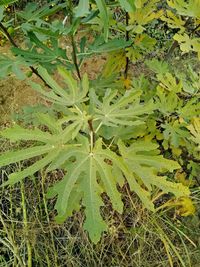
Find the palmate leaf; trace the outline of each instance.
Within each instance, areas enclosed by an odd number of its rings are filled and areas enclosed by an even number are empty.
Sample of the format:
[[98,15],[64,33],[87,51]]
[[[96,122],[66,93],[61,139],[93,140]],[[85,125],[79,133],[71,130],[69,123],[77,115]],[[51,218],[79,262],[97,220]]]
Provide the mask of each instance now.
[[185,26],[185,21],[180,17],[182,16],[178,16],[174,14],[171,10],[167,10],[165,16],[164,14],[161,18],[161,20],[167,22],[168,26],[173,29],[177,29],[176,28],[180,29],[181,32],[184,32],[185,31],[184,24]]
[[167,181],[165,176],[158,175],[157,173],[163,172],[170,171],[170,172],[181,167],[179,165],[177,162],[163,158],[159,153],[158,149],[158,145],[150,142],[140,141],[135,141],[130,147],[126,147],[121,141],[118,142],[119,150],[123,159],[128,166],[128,168],[132,171],[135,178],[139,181],[141,180],[149,191],[151,191],[153,186],[160,188],[163,192],[167,193],[171,192],[177,197],[190,195],[189,189],[180,183],[176,183]]
[[188,16],[196,18],[200,18],[200,1],[198,0],[187,0],[189,1],[181,0],[167,0],[168,5],[172,8],[176,9],[178,14],[186,16]]
[[[188,65],[187,71],[184,71],[184,73],[181,73],[177,71],[176,74],[178,78],[178,79],[182,79],[183,85],[183,91],[190,94],[195,94],[199,91],[200,85],[200,73],[196,73],[193,69],[191,65]],[[194,102],[198,99],[195,97],[190,100]],[[200,105],[199,103],[199,107],[200,109]],[[190,111],[190,108],[189,109]]]
[[[100,207],[104,205],[100,194],[105,191],[110,198],[114,209],[121,213],[123,209],[120,193],[117,190],[116,186],[117,178],[113,177],[112,170],[112,166],[105,162],[106,158],[110,158],[102,148],[102,141],[99,139],[96,143],[95,147],[91,150],[90,145],[87,139],[83,138],[82,142],[84,145],[77,149],[72,149],[67,153],[65,155],[63,160],[66,160],[73,156],[77,159],[67,164],[67,173],[63,180],[54,185],[49,191],[48,195],[51,197],[55,195],[58,195],[55,208],[57,209],[58,215],[58,220],[60,221],[67,219],[64,215],[69,213],[68,209],[72,210],[70,206],[76,204],[69,202],[70,194],[83,194],[82,200],[85,207],[86,220],[84,226],[84,227],[89,233],[91,239],[95,243],[99,241],[102,231],[106,231],[107,225],[103,220],[100,213]],[[72,189],[78,184],[78,191],[73,193]],[[76,201],[79,201],[78,197]]]
[[[158,19],[162,14],[163,13],[162,10],[157,10],[156,8],[156,4],[160,1],[158,0],[153,0],[149,1],[137,1],[137,9],[133,12],[131,12],[129,13],[130,17],[130,21],[129,19],[130,25],[136,25],[143,26],[147,24],[151,21],[155,19]],[[136,3],[135,4],[136,6]]]
[[189,133],[186,128],[186,123],[181,123],[177,120],[173,121],[175,122],[166,123],[161,125],[164,130],[163,133],[164,138],[164,142],[168,141],[169,142],[175,147],[177,148],[180,146],[181,140],[183,140],[188,137],[189,137]]
[[[123,185],[125,177],[130,185],[131,190],[135,192],[140,198],[146,208],[154,211],[154,206],[151,200],[151,196],[152,186],[157,186],[166,193],[170,192],[174,194],[178,197],[180,196],[189,195],[189,189],[181,184],[178,184],[167,181],[165,176],[157,175],[158,172],[171,171],[180,167],[177,163],[171,160],[164,159],[162,156],[158,155],[157,145],[152,143],[148,143],[136,141],[133,145],[128,148],[120,141],[118,142],[120,152],[122,156],[120,156],[108,149],[102,148],[102,140],[98,139],[93,149],[87,138],[83,137],[78,141],[83,144],[81,148],[73,148],[60,158],[58,160],[56,165],[49,166],[49,170],[56,168],[62,163],[63,168],[66,164],[67,173],[62,181],[59,182],[49,189],[48,196],[49,198],[57,196],[57,201],[55,207],[58,214],[56,218],[58,222],[62,223],[66,218],[78,205],[82,198],[82,203],[85,208],[86,219],[83,227],[88,231],[90,237],[93,242],[97,243],[101,237],[101,233],[107,229],[107,226],[100,214],[100,207],[104,205],[101,196],[102,192],[106,192],[110,199],[114,209],[121,213],[123,208],[120,194],[116,188],[117,183]],[[145,190],[141,185],[141,180],[146,187]],[[73,196],[74,201],[70,202]]]
[[167,62],[165,61],[160,61],[154,58],[155,59],[150,60],[146,60],[145,63],[150,69],[151,70],[156,73],[159,74],[163,75],[169,72],[169,66]]
[[194,97],[190,100],[189,100],[181,106],[179,108],[177,112],[178,113],[180,117],[190,119],[195,117],[199,115],[200,113],[200,103],[198,97]]
[[25,50],[15,47],[12,48],[12,52],[16,55],[23,57],[25,61],[29,62],[32,64],[39,63],[39,64],[49,68],[50,69],[52,69],[52,65],[56,64],[55,63],[55,62],[60,63],[63,59],[70,70],[72,68],[72,64],[69,61],[66,55],[66,51],[63,49],[59,47],[57,36],[55,37],[50,38],[52,48],[50,48],[41,41],[38,38],[33,32],[30,31],[33,29],[29,29],[28,36],[30,40],[33,44],[35,44],[31,50],[29,49]]
[[158,109],[164,114],[169,114],[175,112],[178,107],[180,102],[179,103],[179,98],[175,92],[171,91],[169,93],[165,91],[162,87],[158,86],[157,89],[157,93],[156,100],[158,105]]
[[192,124],[187,127],[189,130],[192,136],[189,139],[191,140],[198,145],[197,150],[200,151],[200,118],[194,118]]
[[103,125],[115,127],[119,125],[129,125],[127,126],[142,124],[143,122],[139,120],[139,116],[152,113],[155,108],[154,104],[151,101],[144,105],[140,103],[140,98],[141,92],[139,91],[131,92],[127,92],[124,96],[120,97],[117,94],[119,93],[116,91],[112,91],[108,90],[104,97],[102,102],[98,100],[96,95],[91,91],[91,95],[96,106],[94,109],[96,114],[94,120],[100,120]]
[[[100,207],[104,205],[101,196],[101,192],[106,192],[110,199],[114,209],[121,213],[123,209],[123,205],[121,200],[121,196],[116,187],[116,183],[122,184],[121,177],[123,176],[118,174],[120,172],[125,174],[129,182],[132,190],[134,190],[149,209],[153,210],[153,205],[151,201],[149,192],[143,189],[136,181],[123,162],[121,158],[111,151],[107,149],[103,149],[101,139],[97,140],[95,147],[91,150],[90,144],[88,142],[86,138],[84,141],[85,145],[80,148],[72,150],[65,154],[65,160],[66,160],[73,156],[73,157],[77,158],[66,165],[67,173],[62,181],[59,182],[49,189],[48,196],[51,197],[57,196],[56,208],[58,213],[57,219],[60,223],[66,219],[66,214],[71,214],[71,211],[75,205],[76,207],[81,198],[78,197],[82,192],[82,202],[85,207],[86,221],[85,219],[84,227],[89,233],[90,237],[93,242],[97,243],[101,237],[101,233],[107,229],[107,225],[102,218],[100,212]],[[77,202],[71,202],[70,197],[74,194],[78,196],[74,196]],[[114,169],[119,171],[117,176],[113,171]],[[78,188],[77,192],[72,189],[74,188]],[[108,160],[109,160],[113,163],[109,164]]]
[[17,77],[18,78],[22,80],[26,78],[26,76],[21,69],[24,65],[27,66],[29,65],[22,57],[18,56],[14,58],[10,58],[10,57],[4,55],[0,55],[0,78],[4,78],[11,73],[14,73]]
[[177,34],[179,33],[175,34],[173,38],[179,43],[180,47],[181,50],[185,53],[187,53],[191,51],[196,52],[197,52],[198,58],[200,61],[200,38],[195,38],[191,39],[190,36],[185,33],[183,34]]
[[176,77],[174,77],[171,73],[167,72],[168,73],[159,73],[157,74],[157,78],[160,83],[159,82],[159,87],[163,88],[168,91],[173,91],[174,93],[178,93],[182,91],[182,86],[183,88],[182,81],[177,82]]
[[30,82],[30,84],[34,90],[35,90],[44,96],[44,98],[56,104],[63,106],[71,106],[75,104],[81,103],[87,100],[86,96],[89,89],[89,84],[87,74],[83,75],[83,78],[80,86],[79,87],[77,81],[73,78],[71,74],[65,70],[61,68],[58,69],[58,71],[63,80],[67,86],[67,89],[63,88],[48,74],[47,70],[42,67],[38,67],[38,72],[45,81],[51,88],[51,91],[47,91],[40,86],[40,85],[33,82]]
[[55,160],[73,146],[77,147],[80,144],[67,144],[69,140],[71,140],[74,135],[75,127],[73,124],[63,129],[59,124],[54,124],[54,130],[56,127],[56,132],[52,132],[52,134],[42,131],[38,129],[25,129],[17,125],[9,129],[4,130],[0,133],[2,137],[8,138],[13,141],[22,140],[31,140],[39,142],[40,144],[33,145],[32,147],[23,149],[16,151],[12,151],[3,153],[0,157],[0,166],[4,166],[12,163],[33,158],[39,156],[43,156],[43,157],[27,168],[21,171],[9,175],[9,181],[2,185],[13,184],[20,181],[28,176],[32,175],[45,167],[50,164],[54,164],[54,160]]

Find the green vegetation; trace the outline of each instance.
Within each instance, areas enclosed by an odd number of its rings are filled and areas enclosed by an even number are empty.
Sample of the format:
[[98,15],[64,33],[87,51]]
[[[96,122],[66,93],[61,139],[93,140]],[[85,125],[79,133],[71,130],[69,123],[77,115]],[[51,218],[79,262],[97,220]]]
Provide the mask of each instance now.
[[[199,63],[200,40],[199,36],[200,20],[200,4],[198,0],[175,0],[161,1],[131,0],[107,1],[103,0],[57,1],[46,1],[43,5],[38,1],[27,1],[25,8],[20,1],[0,1],[0,27],[2,39],[1,46],[9,45],[9,53],[0,55],[0,78],[4,79],[11,75],[28,84],[42,99],[38,105],[25,107],[20,113],[12,114],[12,119],[5,128],[3,124],[0,134],[2,146],[0,158],[1,174],[1,208],[0,221],[2,228],[0,234],[1,266],[163,266],[198,267],[200,251],[198,208],[200,197],[199,181],[200,167],[200,103],[199,99],[200,85]],[[89,67],[95,59],[97,74],[92,76]]]

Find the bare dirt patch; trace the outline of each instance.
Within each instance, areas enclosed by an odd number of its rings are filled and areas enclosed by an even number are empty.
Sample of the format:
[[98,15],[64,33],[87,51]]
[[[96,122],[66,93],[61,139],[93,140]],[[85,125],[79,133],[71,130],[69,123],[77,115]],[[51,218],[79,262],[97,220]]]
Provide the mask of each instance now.
[[14,77],[11,76],[5,79],[1,80],[0,81],[0,115],[1,113],[0,123],[3,123],[11,120],[11,114],[14,112],[19,112],[23,106],[28,105],[33,105],[39,102],[39,97],[37,93],[29,86],[27,85],[25,81],[22,81],[18,80]]

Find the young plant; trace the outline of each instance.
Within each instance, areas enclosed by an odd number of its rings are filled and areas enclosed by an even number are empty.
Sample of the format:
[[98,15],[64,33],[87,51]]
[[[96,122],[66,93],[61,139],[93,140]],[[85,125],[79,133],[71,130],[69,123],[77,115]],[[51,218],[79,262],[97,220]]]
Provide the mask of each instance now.
[[[67,2],[66,11],[63,4],[58,5],[58,1],[54,1],[39,9],[33,4],[27,6],[26,10],[18,14],[22,22],[20,28],[25,33],[28,49],[21,49],[10,36],[2,22],[1,28],[14,47],[12,51],[16,57],[11,59],[6,56],[3,61],[9,63],[4,70],[4,76],[12,70],[12,61],[16,63],[14,71],[21,78],[20,66],[26,64],[44,83],[48,88],[36,83],[30,82],[31,86],[46,100],[49,105],[43,112],[36,109],[32,123],[27,129],[15,123],[12,127],[2,131],[0,135],[13,141],[31,141],[31,145],[27,148],[6,152],[0,156],[0,167],[25,160],[34,159],[34,163],[26,168],[11,174],[8,180],[1,186],[12,185],[30,176],[37,175],[41,171],[49,173],[57,169],[63,169],[64,177],[50,187],[47,193],[48,198],[56,198],[55,208],[57,212],[56,220],[61,223],[71,216],[73,212],[83,207],[85,215],[84,229],[88,231],[91,240],[96,244],[100,239],[102,232],[107,231],[109,223],[103,216],[102,207],[107,204],[105,198],[106,193],[114,211],[123,213],[122,188],[127,183],[131,191],[136,193],[141,200],[145,208],[153,212],[155,211],[153,193],[157,190],[161,195],[165,193],[174,195],[175,198],[188,197],[190,193],[188,186],[173,181],[171,173],[181,168],[179,162],[163,157],[169,154],[170,149],[177,152],[180,143],[185,147],[190,141],[196,144],[199,140],[198,127],[198,120],[192,121],[192,117],[197,115],[199,110],[198,95],[193,102],[188,101],[181,81],[177,81],[170,72],[168,64],[157,60],[146,62],[150,69],[155,72],[154,83],[150,86],[144,78],[131,82],[129,75],[129,67],[130,61],[135,63],[154,49],[155,40],[145,33],[145,26],[153,20],[161,18],[165,20],[163,12],[156,8],[157,0],[147,1],[122,1],[106,4],[104,0],[80,1],[78,5],[74,10],[71,0]],[[89,81],[87,75],[80,72],[81,63],[89,56],[108,52],[109,56],[106,65],[96,81]],[[103,32],[102,36],[95,36],[93,43],[87,44],[83,37],[80,42],[80,48],[76,46],[75,36],[80,24]],[[109,15],[113,7],[121,7],[125,9],[125,24],[112,21]],[[66,16],[62,23],[58,22],[52,23],[45,21],[45,17],[58,11],[65,10],[65,14],[70,16],[70,20],[66,23]],[[59,45],[59,38],[65,36],[69,37],[72,46],[71,57]],[[57,69],[61,79],[60,84],[53,78],[53,74]],[[110,34],[110,25],[112,30],[120,33],[117,39]],[[120,71],[124,68],[124,84],[121,83]],[[77,75],[77,81],[69,70],[75,70]],[[189,114],[185,111],[191,107]],[[125,41],[120,35],[126,36]],[[172,1],[167,1],[172,5]],[[49,40],[50,45],[46,44]]]
[[[102,232],[107,230],[107,223],[103,220],[100,209],[104,204],[102,196],[103,191],[107,194],[112,204],[113,209],[120,213],[124,210],[119,189],[127,181],[131,190],[138,195],[145,207],[154,212],[154,205],[151,199],[151,192],[155,186],[166,193],[172,193],[177,197],[190,195],[189,189],[181,184],[168,181],[166,176],[161,173],[171,172],[181,167],[177,162],[163,158],[159,153],[158,146],[155,142],[140,140],[122,140],[119,135],[130,128],[134,130],[134,126],[143,125],[149,114],[153,113],[156,106],[152,101],[141,103],[141,91],[127,91],[122,95],[116,91],[106,90],[104,97],[99,97],[90,85],[86,74],[80,83],[73,79],[72,75],[59,67],[59,73],[68,87],[61,87],[47,72],[44,68],[39,67],[38,71],[41,76],[52,89],[48,92],[38,84],[32,83],[33,88],[42,94],[45,99],[54,104],[54,111],[63,114],[61,118],[53,117],[43,113],[36,113],[39,127],[25,129],[18,125],[0,132],[2,136],[8,138],[12,141],[29,140],[35,141],[35,145],[21,150],[4,153],[0,158],[0,165],[2,166],[36,157],[36,162],[23,170],[10,175],[8,181],[2,185],[12,185],[27,177],[35,174],[42,169],[48,172],[57,169],[63,169],[65,173],[64,178],[51,187],[47,194],[48,198],[57,196],[57,201],[55,207],[58,213],[56,217],[58,222],[63,222],[67,217],[71,216],[73,211],[80,209],[81,205],[85,208],[86,217],[84,227],[89,233],[90,238],[95,243],[99,241]],[[107,134],[117,132],[108,141],[104,135],[105,130]],[[116,131],[120,128],[119,133]]]

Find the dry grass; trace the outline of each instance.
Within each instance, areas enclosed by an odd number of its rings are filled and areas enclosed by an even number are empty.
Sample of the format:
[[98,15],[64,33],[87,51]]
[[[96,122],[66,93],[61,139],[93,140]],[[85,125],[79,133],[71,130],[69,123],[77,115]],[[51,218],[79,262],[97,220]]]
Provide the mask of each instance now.
[[[59,225],[54,222],[55,211],[53,210],[54,200],[47,201],[45,195],[47,187],[51,185],[53,180],[61,178],[62,172],[55,172],[47,176],[40,173],[23,183],[9,188],[1,189],[1,194],[0,203],[1,207],[0,220],[1,227],[0,234],[0,247],[1,253],[0,262],[0,266],[48,266],[50,267],[55,266],[84,267],[88,266],[95,267],[106,266],[111,267],[167,267],[171,266],[190,267],[198,267],[200,242],[199,238],[200,230],[191,228],[192,221],[197,228],[200,224],[194,221],[198,216],[184,220],[180,218],[173,218],[173,212],[161,214],[152,214],[143,209],[140,202],[134,194],[131,194],[126,186],[123,189],[124,195],[123,199],[125,206],[124,211],[122,215],[112,211],[109,202],[102,211],[105,219],[110,226],[108,233],[103,235],[101,240],[96,246],[91,243],[83,229],[84,217],[82,211],[76,213],[63,224]],[[2,170],[2,180],[7,179],[8,174],[20,167],[16,165],[12,165]],[[196,200],[200,201],[200,191],[196,190],[195,194]],[[9,146],[5,142],[4,146]]]

